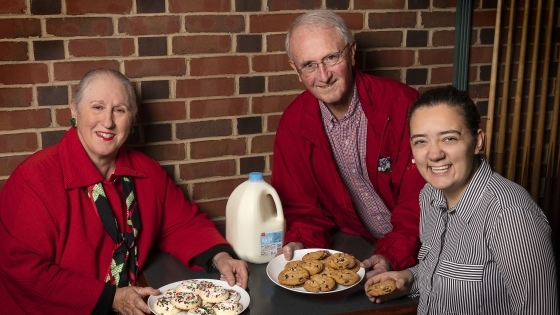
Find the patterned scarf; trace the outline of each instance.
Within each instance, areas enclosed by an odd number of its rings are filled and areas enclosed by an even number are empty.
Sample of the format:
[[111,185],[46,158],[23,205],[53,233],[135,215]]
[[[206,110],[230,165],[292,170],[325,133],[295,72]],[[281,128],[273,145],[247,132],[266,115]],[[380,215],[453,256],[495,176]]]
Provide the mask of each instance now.
[[111,207],[102,186],[101,182],[88,187],[88,195],[97,211],[102,222],[106,230],[116,245],[113,254],[111,265],[104,280],[120,287],[135,285],[138,270],[136,238],[140,229],[140,224],[137,203],[135,199],[133,180],[129,177],[122,177],[121,180],[127,208],[127,217],[124,234],[120,232]]

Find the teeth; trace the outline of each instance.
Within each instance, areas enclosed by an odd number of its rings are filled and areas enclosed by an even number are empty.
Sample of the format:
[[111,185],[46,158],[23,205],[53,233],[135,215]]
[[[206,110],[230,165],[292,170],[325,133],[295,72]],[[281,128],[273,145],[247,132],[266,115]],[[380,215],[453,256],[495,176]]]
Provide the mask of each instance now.
[[109,133],[107,133],[97,132],[98,135],[104,138],[109,138],[113,137],[113,134]]
[[438,173],[446,171],[450,166],[451,165],[444,165],[446,166],[431,167],[431,168],[434,173]]

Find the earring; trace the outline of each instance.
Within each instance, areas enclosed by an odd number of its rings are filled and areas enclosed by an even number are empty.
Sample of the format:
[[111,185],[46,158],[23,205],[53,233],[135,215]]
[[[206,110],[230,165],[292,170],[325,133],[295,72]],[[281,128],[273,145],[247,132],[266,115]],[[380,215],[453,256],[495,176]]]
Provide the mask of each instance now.
[[70,117],[70,123],[72,127],[76,127],[76,118],[72,117],[71,119]]
[[130,134],[134,134],[135,128],[132,126],[130,130]]

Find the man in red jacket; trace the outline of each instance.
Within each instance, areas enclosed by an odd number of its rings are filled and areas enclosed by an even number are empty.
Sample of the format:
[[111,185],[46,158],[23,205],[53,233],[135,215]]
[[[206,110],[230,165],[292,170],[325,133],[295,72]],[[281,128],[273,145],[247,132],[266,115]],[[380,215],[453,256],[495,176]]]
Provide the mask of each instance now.
[[376,247],[373,256],[360,264],[368,271],[366,278],[391,269],[400,270],[416,264],[416,256],[420,245],[418,228],[419,220],[419,192],[425,183],[417,169],[411,154],[406,113],[418,95],[417,91],[397,81],[364,74],[353,68],[356,45],[352,34],[342,18],[328,10],[315,10],[298,17],[289,30],[286,41],[286,49],[292,67],[307,90],[298,96],[285,111],[280,121],[275,139],[272,184],[279,193],[287,222],[287,229],[283,253],[288,260],[292,259],[294,250],[304,248],[329,248],[331,241],[331,232],[337,228],[344,232],[361,236]]

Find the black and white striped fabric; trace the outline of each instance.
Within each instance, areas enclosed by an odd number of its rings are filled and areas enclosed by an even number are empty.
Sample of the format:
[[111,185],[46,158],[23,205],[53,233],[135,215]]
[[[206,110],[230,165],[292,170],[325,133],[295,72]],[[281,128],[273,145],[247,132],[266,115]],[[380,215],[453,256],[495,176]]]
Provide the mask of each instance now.
[[420,295],[418,314],[505,314],[558,314],[558,292],[550,226],[543,212],[522,187],[493,172],[485,160],[481,160],[481,165],[455,207],[448,210],[445,197],[441,191],[428,184],[421,190],[420,201],[421,208],[420,235],[422,245],[418,256],[419,264],[409,269],[414,274],[415,280],[411,295]]

